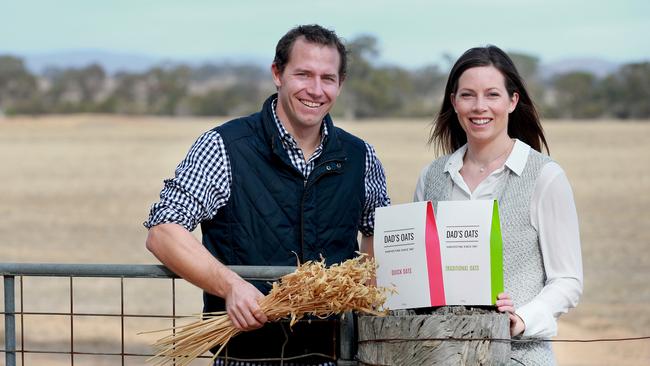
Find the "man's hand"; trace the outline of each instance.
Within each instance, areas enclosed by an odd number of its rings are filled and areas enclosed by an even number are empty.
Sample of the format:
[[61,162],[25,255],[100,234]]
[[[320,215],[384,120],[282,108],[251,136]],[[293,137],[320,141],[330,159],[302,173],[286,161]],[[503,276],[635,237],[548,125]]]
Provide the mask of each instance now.
[[499,312],[504,312],[508,314],[510,322],[510,333],[511,337],[513,337],[523,333],[525,329],[525,323],[515,312],[514,302],[512,300],[509,295],[505,293],[498,294],[496,305]]
[[234,279],[225,297],[226,303],[226,310],[234,326],[241,331],[247,331],[257,329],[263,326],[267,319],[266,315],[261,310],[258,301],[265,296],[260,291],[252,285],[241,278]]
[[264,296],[253,286],[244,280],[221,263],[188,231],[180,225],[168,223],[154,226],[149,231],[146,244],[148,249],[166,266],[178,275],[209,293],[224,298],[226,302],[226,310],[233,324],[237,329],[245,331],[261,327],[268,320],[261,310],[257,301]]

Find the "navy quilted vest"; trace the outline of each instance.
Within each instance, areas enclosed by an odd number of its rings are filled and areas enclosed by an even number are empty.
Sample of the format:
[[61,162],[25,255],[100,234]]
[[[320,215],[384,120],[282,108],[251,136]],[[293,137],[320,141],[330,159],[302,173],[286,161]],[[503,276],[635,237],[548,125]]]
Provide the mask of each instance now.
[[[296,265],[297,261],[318,260],[322,254],[328,265],[354,257],[358,249],[357,232],[365,197],[364,181],[366,148],[364,142],[339,128],[334,127],[328,114],[325,120],[329,133],[324,142],[323,151],[315,162],[315,166],[307,180],[291,163],[288,155],[282,146],[270,106],[275,95],[267,99],[261,112],[230,121],[216,128],[224,140],[231,166],[232,176],[231,194],[226,206],[220,209],[214,218],[201,224],[204,244],[213,255],[226,265]],[[205,293],[205,311],[223,310],[223,300]],[[269,284],[261,281],[250,281],[265,294],[271,289]]]

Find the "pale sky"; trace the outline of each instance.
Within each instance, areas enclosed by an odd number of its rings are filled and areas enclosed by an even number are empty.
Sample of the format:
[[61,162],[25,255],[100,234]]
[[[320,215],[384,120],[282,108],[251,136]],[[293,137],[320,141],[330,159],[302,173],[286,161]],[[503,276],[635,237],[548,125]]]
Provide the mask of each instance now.
[[414,67],[440,62],[442,54],[448,54],[455,58],[468,48],[491,43],[508,50],[539,56],[545,63],[567,58],[593,57],[615,62],[650,60],[650,0],[618,0],[472,1],[468,0],[426,1],[411,0],[393,1],[340,0],[310,1],[130,0],[61,0],[57,1],[13,0],[0,0],[0,53],[26,54],[43,53],[65,50],[88,49],[140,54],[182,60],[202,58],[267,60],[271,62],[277,40],[290,28],[299,24],[317,23],[335,30],[342,38],[350,40],[361,34],[372,34],[378,38],[382,62]]

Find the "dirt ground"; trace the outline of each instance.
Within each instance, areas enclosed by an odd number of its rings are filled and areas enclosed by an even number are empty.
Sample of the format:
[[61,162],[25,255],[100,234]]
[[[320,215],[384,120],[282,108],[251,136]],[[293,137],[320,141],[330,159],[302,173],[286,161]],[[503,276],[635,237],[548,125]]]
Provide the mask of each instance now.
[[[174,168],[197,136],[215,125],[212,119],[135,118],[78,115],[4,119],[0,122],[0,262],[106,263],[143,264],[158,263],[143,247],[146,231],[142,225],[162,186],[162,180],[173,175]],[[650,157],[650,122],[572,121],[549,121],[544,123],[552,156],[565,169],[573,187],[580,219],[585,281],[585,290],[579,306],[561,318],[558,340],[650,336],[650,215],[650,171],[647,163]],[[420,120],[341,122],[343,127],[374,145],[386,169],[392,203],[410,202],[419,172],[435,155],[424,145],[430,128],[426,121]],[[554,347],[560,365],[650,365],[650,340],[623,342],[581,343],[555,343]],[[68,279],[25,278],[25,311],[66,311],[69,306]],[[127,313],[169,312],[169,282],[160,280],[129,280],[125,288]],[[75,301],[78,311],[97,312],[119,310],[119,283],[114,280],[77,279],[75,283]],[[114,320],[88,317],[75,323],[76,350],[119,350],[119,325]],[[69,318],[25,316],[25,346],[42,349],[57,349],[69,336]],[[166,327],[162,321],[146,320],[139,322],[126,323],[127,352],[148,352],[147,345],[155,336],[136,336],[137,332]],[[199,291],[181,284],[177,294],[179,313],[192,314],[200,310]],[[67,357],[31,355],[25,364],[70,364]],[[103,365],[117,364],[114,359],[79,357],[74,364]],[[126,364],[144,364],[143,358],[134,358]]]

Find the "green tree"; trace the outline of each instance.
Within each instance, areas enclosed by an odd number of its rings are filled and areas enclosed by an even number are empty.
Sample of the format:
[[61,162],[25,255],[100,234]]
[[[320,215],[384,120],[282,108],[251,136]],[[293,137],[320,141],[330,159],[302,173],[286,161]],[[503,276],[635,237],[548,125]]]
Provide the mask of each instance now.
[[225,88],[217,89],[213,89],[204,94],[190,97],[190,109],[193,114],[208,116],[238,116],[252,113],[258,110],[260,102],[265,97],[258,84],[250,82],[240,82]]
[[593,118],[601,116],[603,112],[603,103],[600,97],[598,80],[593,74],[585,72],[571,72],[556,76],[553,80],[552,84],[555,92],[555,105],[557,116],[564,118]]
[[116,85],[110,96],[100,106],[101,111],[113,111],[117,113],[134,114],[175,115],[191,113],[186,106],[189,102],[188,90],[190,83],[191,69],[187,66],[176,66],[171,68],[155,67],[143,73],[119,73],[114,76]]
[[545,89],[539,71],[539,58],[531,55],[513,52],[509,52],[508,54],[512,60],[524,81],[526,88],[530,95],[533,101],[542,111],[546,108],[543,104],[545,98]]
[[640,118],[645,119],[650,118],[650,62],[627,64],[621,67],[617,72],[610,75],[603,81],[601,90],[607,105],[606,114],[619,118]]
[[119,72],[114,76],[115,82],[115,86],[110,95],[99,106],[100,111],[108,113],[131,114],[144,114],[148,113],[148,93],[147,82],[144,74],[131,73],[127,72]]
[[354,39],[347,45],[348,53],[348,65],[347,76],[344,84],[344,88],[335,109],[336,115],[340,110],[346,118],[352,119],[372,115],[371,94],[373,93],[372,88],[369,84],[374,70],[370,60],[377,58],[379,52],[377,46],[377,41],[375,37],[368,35],[363,35]]
[[151,70],[144,76],[146,81],[148,102],[148,112],[159,115],[176,115],[179,103],[186,97],[191,73],[190,67],[185,66],[179,66],[169,69],[165,69],[158,67]]
[[439,67],[435,65],[431,65],[413,71],[410,76],[412,80],[414,95],[409,97],[407,108],[404,112],[405,116],[427,117],[432,118],[435,114],[442,103],[445,85],[447,78],[447,73],[441,71]]
[[48,89],[44,92],[43,102],[45,110],[51,112],[64,113],[95,112],[99,111],[99,106],[107,93],[107,75],[101,66],[97,64],[92,64],[82,68],[71,68],[67,69],[51,68],[47,69],[44,73],[44,77],[49,81],[50,85]]
[[508,55],[512,60],[520,74],[526,81],[538,79],[539,63],[539,58],[531,55],[520,53],[513,52],[509,52]]
[[379,54],[378,43],[375,37],[367,35],[363,35],[351,41],[347,46],[349,53],[349,60],[348,75],[340,98],[332,113],[342,115],[349,119],[379,117],[432,116],[436,107],[440,102],[441,91],[444,87],[445,77],[436,66],[426,67],[412,71],[396,66],[376,66]]
[[0,111],[4,111],[10,114],[23,111],[35,103],[38,97],[38,87],[36,78],[27,70],[22,59],[12,56],[0,56]]

